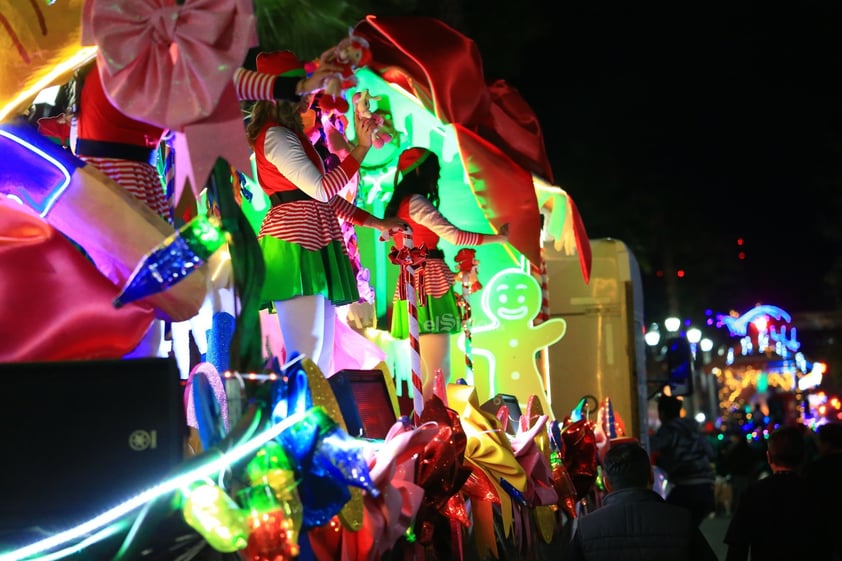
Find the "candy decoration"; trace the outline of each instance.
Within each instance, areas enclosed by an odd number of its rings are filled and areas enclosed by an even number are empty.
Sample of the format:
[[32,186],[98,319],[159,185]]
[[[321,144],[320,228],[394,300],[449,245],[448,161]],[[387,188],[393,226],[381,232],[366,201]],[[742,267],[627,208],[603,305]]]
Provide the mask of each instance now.
[[244,549],[247,544],[250,531],[244,515],[239,507],[228,494],[210,481],[206,479],[197,481],[181,491],[184,501],[182,509],[185,521],[195,530],[216,550],[222,552],[232,552]]
[[[420,338],[418,320],[416,285],[416,269],[413,257],[414,246],[411,228],[406,228],[403,232],[403,240],[404,248],[400,252],[394,249],[390,258],[401,267],[400,298],[406,297],[408,312],[409,336],[411,355],[411,371],[413,391],[413,406],[414,416],[416,420],[420,418],[424,405],[422,384],[420,349]],[[423,286],[423,282],[419,282],[418,286]]]
[[162,291],[179,282],[197,269],[218,249],[225,243],[225,237],[216,218],[203,215],[198,215],[165,239],[142,259],[135,269],[128,281],[113,303],[116,309],[126,304]]
[[477,268],[478,262],[475,258],[476,249],[464,248],[458,251],[455,257],[459,270],[456,276],[461,283],[462,293],[457,302],[460,308],[462,324],[465,340],[465,360],[466,368],[465,375],[469,384],[473,384],[472,339],[471,333],[472,325],[472,318],[470,302],[470,293],[480,289],[481,285],[477,279]]

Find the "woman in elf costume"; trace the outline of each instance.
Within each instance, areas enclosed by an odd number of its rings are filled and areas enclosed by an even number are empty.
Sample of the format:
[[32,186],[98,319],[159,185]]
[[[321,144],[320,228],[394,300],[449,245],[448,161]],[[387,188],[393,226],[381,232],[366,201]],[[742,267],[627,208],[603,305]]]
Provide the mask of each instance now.
[[[258,236],[266,267],[261,299],[277,311],[287,353],[296,352],[311,359],[329,377],[334,340],[335,307],[360,300],[357,282],[345,245],[339,219],[385,232],[402,225],[401,219],[380,219],[355,206],[339,195],[340,191],[358,172],[361,163],[371,147],[373,123],[356,120],[356,144],[335,168],[327,172],[324,162],[306,133],[302,118],[309,105],[306,99],[298,103],[279,101],[260,101],[255,104],[247,131],[248,137],[255,154],[258,181],[272,204],[262,223]],[[304,75],[304,64],[288,51],[258,54],[257,72],[281,75]]]
[[[416,286],[416,294],[424,294],[417,305],[420,351],[423,375],[423,393],[425,401],[431,397],[433,376],[436,369],[441,369],[446,382],[449,378],[450,368],[449,352],[451,335],[459,332],[461,328],[458,309],[452,288],[455,282],[454,275],[445,262],[443,253],[438,247],[439,238],[443,238],[454,245],[469,246],[508,242],[509,228],[505,224],[496,235],[477,233],[460,229],[447,220],[438,210],[440,165],[437,156],[424,148],[413,147],[404,151],[399,158],[394,193],[383,214],[388,217],[396,217],[407,222],[412,230],[412,241],[415,248],[426,247],[426,255],[422,273],[414,278],[423,280],[423,286]],[[400,287],[397,287],[392,313],[391,333],[395,338],[404,339],[409,337],[409,325],[406,301],[399,299]],[[397,249],[404,248],[404,234],[396,234],[395,240]]]

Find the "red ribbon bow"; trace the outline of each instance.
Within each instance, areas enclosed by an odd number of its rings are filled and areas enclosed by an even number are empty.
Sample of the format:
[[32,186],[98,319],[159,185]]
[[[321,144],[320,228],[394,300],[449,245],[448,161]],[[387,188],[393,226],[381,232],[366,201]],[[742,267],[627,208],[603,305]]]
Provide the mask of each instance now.
[[412,248],[404,247],[400,249],[392,247],[389,256],[390,261],[400,267],[398,283],[398,298],[406,301],[408,297],[406,289],[410,282],[415,287],[417,300],[421,306],[427,306],[427,297],[424,279],[424,265],[426,261],[427,251],[426,247],[423,245],[417,248]]

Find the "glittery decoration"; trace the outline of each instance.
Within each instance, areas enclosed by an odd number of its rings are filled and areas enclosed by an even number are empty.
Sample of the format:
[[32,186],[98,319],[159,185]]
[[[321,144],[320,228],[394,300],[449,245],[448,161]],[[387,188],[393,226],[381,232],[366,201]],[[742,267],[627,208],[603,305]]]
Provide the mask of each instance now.
[[[196,399],[193,395],[194,382],[197,376],[205,378],[213,392],[212,396],[207,394],[201,397],[207,400],[213,399],[215,403],[212,406],[218,413],[225,435],[230,429],[227,401],[227,396],[223,379],[213,365],[202,361],[194,366],[189,375],[185,387],[184,400],[186,421],[188,426],[199,429],[200,433],[208,429],[201,426],[197,416]],[[205,419],[206,422],[212,419]]]
[[320,407],[312,409],[312,417],[318,422],[320,438],[313,455],[313,467],[324,471],[343,481],[347,484],[364,489],[375,498],[379,495],[379,491],[371,480],[368,465],[363,454],[363,443],[351,437]]
[[302,522],[302,530],[306,531],[312,528],[324,525],[341,510],[352,497],[347,484],[338,480],[320,466],[314,466],[313,458],[320,439],[320,428],[314,414],[320,408],[313,408],[307,411],[303,419],[279,435],[280,442],[294,464],[301,480],[298,490],[303,507]]
[[[552,541],[556,525],[556,510],[562,499],[562,495],[558,493],[554,480],[554,470],[551,460],[551,446],[549,433],[546,429],[548,418],[545,418],[543,407],[540,400],[536,396],[532,395],[528,397],[526,413],[520,417],[520,428],[522,432],[529,432],[538,423],[543,421],[543,429],[534,432],[533,441],[543,457],[540,465],[528,470],[532,477],[537,478],[534,484],[537,490],[544,489],[548,491],[554,491],[556,495],[553,500],[555,504],[548,505],[549,498],[534,507],[534,522],[543,540],[548,544]],[[545,488],[551,486],[551,490]]]
[[557,452],[552,452],[551,461],[553,480],[553,485],[559,497],[559,505],[567,516],[572,520],[576,518],[576,512],[577,492],[572,480],[560,457]]
[[[463,504],[451,499],[460,492],[471,475],[471,470],[464,465],[467,440],[457,413],[445,407],[441,400],[434,396],[426,402],[420,418],[419,427],[431,423],[438,427],[436,435],[423,449],[418,455],[415,471],[415,483],[424,489],[424,495],[421,506],[416,516],[415,529],[418,542],[423,545],[431,545],[437,522],[442,514],[450,519],[461,520]],[[441,531],[451,532],[449,527]]]
[[216,218],[200,214],[164,240],[155,248],[143,257],[138,264],[119,295],[113,301],[114,308],[119,308],[128,303],[160,292],[178,283],[201,266],[211,254],[225,243],[225,238]]
[[227,432],[227,403],[223,381],[212,365],[205,363],[200,363],[193,369],[188,380],[186,395],[191,398],[187,404],[188,408],[192,409],[197,428],[200,436],[203,450],[209,450],[224,438]]
[[[301,361],[301,366],[307,377],[313,404],[323,407],[329,416],[337,422],[341,428],[347,432],[347,428],[338,403],[330,385],[316,364],[310,358],[306,358]],[[339,514],[339,518],[345,527],[351,530],[357,531],[362,527],[364,510],[362,490],[356,487],[349,490],[351,497],[344,505]]]
[[[277,362],[277,358],[273,358],[273,367],[277,373],[281,374],[280,378],[273,383],[272,390],[272,424],[278,424],[292,414],[303,414],[313,406],[313,401],[308,376],[301,365],[302,361],[295,361],[286,371],[282,370]],[[289,361],[293,360],[299,355],[293,352]]]
[[284,509],[286,517],[292,524],[288,529],[290,543],[298,544],[298,538],[303,522],[303,506],[297,490],[298,482],[296,478],[293,465],[282,446],[274,441],[269,441],[260,449],[246,467],[247,479],[253,486],[262,483],[268,485],[272,490],[278,502]]
[[283,502],[278,501],[272,488],[265,484],[261,484],[241,490],[239,497],[248,514],[248,523],[251,530],[245,551],[245,558],[251,561],[290,561],[299,555],[298,535],[288,509]]
[[583,419],[564,427],[561,432],[566,452],[563,458],[564,464],[575,486],[579,500],[587,496],[597,477],[597,451],[596,438],[591,421]]
[[214,365],[218,372],[223,373],[230,370],[230,345],[236,326],[236,322],[234,316],[227,312],[221,311],[213,314],[211,328],[208,335],[206,361]]
[[189,488],[183,490],[184,503],[182,509],[185,521],[195,530],[215,549],[221,552],[231,552],[238,551],[246,547],[250,530],[248,524],[242,511],[230,496],[217,486],[208,480],[201,480],[193,483]]

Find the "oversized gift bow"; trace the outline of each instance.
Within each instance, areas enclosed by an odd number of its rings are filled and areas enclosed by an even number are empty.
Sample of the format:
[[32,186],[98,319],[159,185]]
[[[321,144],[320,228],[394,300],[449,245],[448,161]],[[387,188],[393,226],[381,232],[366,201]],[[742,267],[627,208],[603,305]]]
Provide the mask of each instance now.
[[363,524],[359,531],[338,528],[337,524],[321,526],[310,531],[312,550],[319,561],[374,561],[393,548],[411,525],[424,499],[424,489],[415,482],[415,473],[418,458],[438,434],[440,428],[434,423],[427,423],[411,429],[401,421],[397,421],[387,435],[382,445],[367,448],[371,477],[380,492],[379,497],[365,494]]
[[217,158],[223,158],[239,170],[250,173],[251,167],[241,111],[233,83],[233,76],[251,48],[258,45],[252,2],[248,0],[191,0],[181,3],[170,0],[87,0],[83,10],[82,45],[98,45],[97,57],[104,88],[111,102],[127,116],[175,132],[176,174],[174,201],[178,202],[187,179],[197,199]]
[[580,500],[587,496],[596,480],[598,460],[596,438],[592,421],[582,417],[582,419],[566,425],[561,430],[561,438],[564,443],[564,454],[562,461],[570,476],[576,489],[577,499]]
[[[424,279],[424,269],[423,265],[426,260],[427,250],[425,246],[421,245],[422,246],[410,248],[406,247],[399,249],[393,246],[389,254],[389,258],[392,263],[400,267],[399,277],[397,285],[399,299],[406,300],[408,297],[406,288],[411,282],[416,289],[416,296],[419,305],[424,306],[427,304],[427,297]],[[414,280],[411,276],[414,271]]]
[[[560,499],[553,482],[553,472],[550,460],[550,445],[547,427],[549,416],[545,414],[537,396],[531,395],[528,400],[526,413],[520,416],[518,433],[510,440],[517,459],[528,475],[527,486],[524,496],[532,510],[533,517],[541,538],[548,544],[551,542],[556,528],[556,520],[555,511]],[[526,547],[532,549],[532,534],[529,530],[527,512],[521,511]]]
[[[444,516],[449,522],[449,531],[451,535],[454,553],[462,554],[461,528],[469,525],[466,506],[460,492],[472,471],[464,465],[467,439],[458,414],[444,405],[441,399],[434,395],[426,402],[419,420],[420,426],[435,426],[436,434],[419,455],[416,467],[415,482],[424,489],[424,497],[415,522],[415,531],[419,546],[431,546],[437,526],[436,521],[439,515]],[[424,552],[420,549],[417,556],[424,557]]]
[[494,495],[499,501],[504,536],[509,536],[513,525],[514,501],[524,505],[523,495],[527,486],[527,475],[517,460],[508,438],[496,417],[481,410],[475,388],[464,384],[450,384],[447,388],[449,404],[458,412],[468,440],[465,455],[466,464],[475,471],[465,486],[465,492],[471,497],[474,520],[474,532],[477,546],[485,549],[479,552],[481,556],[489,554],[497,559],[498,553],[494,531],[492,504]]

